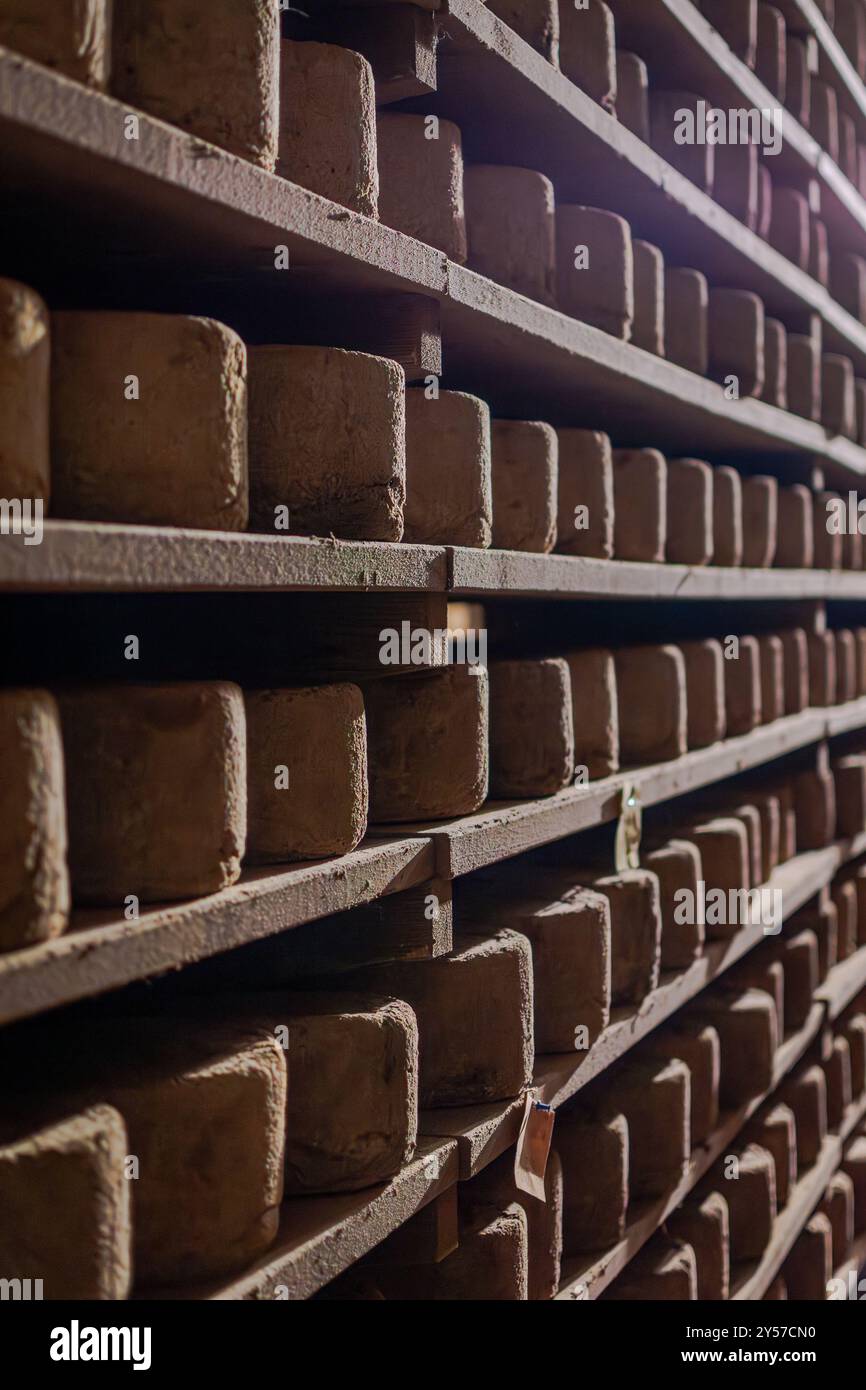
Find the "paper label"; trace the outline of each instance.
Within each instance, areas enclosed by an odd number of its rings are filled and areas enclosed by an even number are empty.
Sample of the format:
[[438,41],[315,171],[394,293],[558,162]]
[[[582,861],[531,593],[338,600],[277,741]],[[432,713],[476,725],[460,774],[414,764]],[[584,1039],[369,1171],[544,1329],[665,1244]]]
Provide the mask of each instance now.
[[524,1114],[516,1150],[514,1175],[517,1188],[542,1202],[546,1202],[545,1183],[545,1173],[551,1143],[555,1114],[552,1108],[527,1096]]
[[618,822],[615,841],[615,871],[619,873],[640,867],[640,848],[642,828],[642,807],[639,792],[632,784],[628,783],[623,786],[620,817]]

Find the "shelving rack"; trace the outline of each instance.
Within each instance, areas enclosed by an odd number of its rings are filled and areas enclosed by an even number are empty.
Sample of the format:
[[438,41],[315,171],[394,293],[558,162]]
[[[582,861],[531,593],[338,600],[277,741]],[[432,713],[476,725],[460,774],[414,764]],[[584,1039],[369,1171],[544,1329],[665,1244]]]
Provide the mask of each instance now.
[[[402,361],[411,380],[442,372],[449,387],[477,392],[495,409],[565,425],[610,428],[617,444],[649,446],[772,471],[788,482],[866,490],[866,448],[760,400],[728,401],[719,385],[494,283],[436,250],[142,113],[137,141],[123,139],[124,104],[0,48],[0,155],[11,234],[8,274],[28,280],[44,252],[29,236],[34,220],[52,224],[56,256],[40,278],[51,289],[72,283],[112,306],[140,293],[171,306],[188,291],[194,310],[250,297],[250,313],[289,311],[272,253],[285,244],[295,280],[351,346],[367,347],[352,306],[394,302],[399,327],[374,347]],[[112,912],[77,915],[65,936],[0,957],[0,1024],[6,1026],[194,966],[210,958],[437,881],[449,881],[618,819],[627,788],[653,807],[866,727],[866,695],[841,706],[807,710],[673,761],[635,769],[542,799],[489,803],[470,817],[395,828],[375,825],[359,848],[337,859],[245,872],[239,884],[208,897],[145,912],[133,923]],[[613,632],[619,602],[668,604],[674,631],[682,603],[723,616],[736,603],[765,618],[838,604],[856,612],[866,598],[866,572],[654,565],[497,550],[217,532],[50,519],[40,547],[0,537],[0,592],[4,606],[26,595],[279,594],[287,607],[301,594],[425,596],[506,606],[530,599],[560,605],[604,604]],[[437,87],[423,107],[459,123],[470,161],[515,162],[549,175],[562,201],[596,202],[628,218],[634,230],[729,287],[752,289],[795,332],[819,320],[826,349],[847,354],[866,378],[866,328],[816,282],[662,160],[476,0],[444,0],[438,7]],[[417,1155],[391,1182],[359,1193],[289,1199],[273,1247],[249,1270],[172,1296],[214,1299],[310,1298],[444,1192],[470,1180],[517,1142],[523,1096],[499,1104],[422,1113]],[[724,1117],[674,1192],[635,1214],[617,1248],[563,1266],[560,1300],[594,1300],[611,1285],[832,1022],[866,989],[866,945],[830,971],[805,1024],[783,1039],[770,1091]],[[688,0],[615,0],[618,42],[650,58],[662,83],[683,77],[719,105],[774,106],[774,99]],[[586,1054],[538,1057],[531,1094],[556,1108],[569,1102],[765,939],[757,922],[726,943],[712,943],[687,971],[664,978],[638,1008],[618,1011]],[[793,184],[815,183],[833,244],[866,256],[866,199],[787,112],[779,170]],[[866,1111],[860,1099],[796,1186],[760,1264],[736,1275],[732,1298],[763,1298]],[[866,142],[866,91],[813,0],[775,0],[790,25],[817,38],[821,76],[835,88]],[[825,891],[840,869],[866,854],[865,833],[791,859],[772,876],[789,916]],[[385,952],[433,959],[452,949],[451,925],[407,941],[383,937]]]

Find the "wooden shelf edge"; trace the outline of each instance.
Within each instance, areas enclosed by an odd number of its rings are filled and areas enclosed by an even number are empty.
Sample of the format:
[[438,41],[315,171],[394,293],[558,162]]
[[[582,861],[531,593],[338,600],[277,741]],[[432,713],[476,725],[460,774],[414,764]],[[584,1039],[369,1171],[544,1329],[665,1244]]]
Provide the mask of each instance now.
[[405,543],[361,542],[298,536],[278,537],[249,532],[216,532],[188,528],[48,519],[40,546],[26,545],[24,536],[0,536],[0,592],[291,592],[444,593],[458,597],[470,596],[738,601],[866,600],[866,572],[764,568],[692,567],[674,563],[651,564],[565,555]]
[[525,596],[558,598],[587,597],[609,599],[731,600],[800,601],[804,599],[851,600],[866,599],[866,572],[780,569],[733,569],[713,566],[695,567],[671,563],[651,564],[619,560],[604,560],[565,555],[449,547],[450,565],[449,592],[457,596]]
[[[402,833],[429,835],[436,848],[437,874],[450,880],[529,850],[618,818],[624,787],[634,787],[644,806],[655,805],[777,759],[783,755],[866,724],[866,696],[842,706],[807,710],[705,749],[694,750],[671,762],[624,771],[588,786],[570,788],[544,799],[488,804],[474,815],[450,821],[400,826]],[[394,833],[395,827],[379,827],[379,832]]]
[[[246,872],[238,885],[208,897],[146,911],[135,923],[108,912],[79,917],[77,927],[52,941],[0,955],[0,1024],[16,1021],[202,960],[209,957],[442,876],[441,846],[436,845],[437,831],[403,827],[380,840],[375,834],[350,855],[300,866]],[[665,983],[636,1019],[620,1026],[644,1036],[673,1010],[760,939],[759,931],[738,941],[714,946],[682,976]],[[816,892],[836,861],[837,850],[819,851],[817,860],[802,856],[779,869],[788,904]],[[782,752],[826,736],[826,711],[809,711],[809,722],[795,715],[796,739],[783,738]],[[775,738],[759,757],[753,744],[751,757],[735,750],[732,764],[688,785],[700,786],[779,754]],[[834,713],[834,733],[866,723],[866,698]],[[559,1061],[548,1064],[545,1088],[570,1093],[577,1087],[570,1063],[564,1080]],[[603,808],[607,820],[617,814],[624,779],[616,778],[594,806]],[[602,1068],[601,1058],[613,1044],[608,1037],[592,1061],[585,1059],[580,1085]],[[667,795],[673,796],[689,787],[666,781]],[[664,799],[660,784],[644,801]],[[578,827],[557,828],[552,840]],[[479,1137],[474,1131],[465,1142],[476,1146]],[[535,836],[530,845],[545,843],[544,837]],[[484,862],[507,857],[499,853]]]
[[208,897],[143,912],[138,921],[127,921],[112,912],[89,913],[85,920],[101,924],[78,927],[48,942],[0,955],[0,1026],[207,959],[212,956],[424,882],[433,876],[433,846],[422,837],[365,843],[348,855],[303,865],[245,872],[239,884]]
[[0,536],[0,592],[186,592],[231,591],[446,592],[448,579],[447,553],[444,547],[300,537],[279,537],[247,532],[219,532],[188,528],[48,519],[40,546],[26,545],[24,536]]
[[[517,1142],[525,1106],[525,1093],[508,1101],[479,1106],[456,1107],[422,1111],[419,1120],[419,1131],[427,1138],[447,1138],[455,1140],[458,1144],[461,1180],[471,1179]],[[529,1094],[538,1096],[537,1087],[529,1087]]]

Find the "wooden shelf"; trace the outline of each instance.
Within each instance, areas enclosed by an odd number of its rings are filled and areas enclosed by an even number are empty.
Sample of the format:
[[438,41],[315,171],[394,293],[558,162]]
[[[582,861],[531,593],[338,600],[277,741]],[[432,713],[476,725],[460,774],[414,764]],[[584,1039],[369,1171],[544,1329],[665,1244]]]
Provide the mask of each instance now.
[[[525,1093],[512,1100],[480,1106],[457,1107],[423,1111],[419,1118],[419,1131],[429,1138],[448,1138],[457,1141],[461,1181],[473,1177],[517,1141],[525,1107]],[[536,1094],[534,1086],[529,1092]]]
[[[705,269],[712,282],[756,291],[772,313],[783,318],[814,310],[825,320],[827,345],[854,356],[862,373],[865,364],[866,329],[817,283],[667,163],[475,0],[449,0],[444,38],[439,47],[439,89],[422,107],[452,118],[460,125],[469,162],[521,163],[544,172],[554,181],[560,200],[594,203],[625,215],[637,234],[661,246],[669,263]],[[618,45],[649,58],[653,86],[687,87],[724,106],[778,107],[778,103],[689,0],[629,0],[615,9]],[[855,251],[866,245],[866,202],[838,169],[827,188],[824,211],[836,233]],[[831,164],[814,139],[786,111],[782,152],[773,161],[773,175],[799,183],[820,175],[821,161]]]
[[820,1030],[824,1014],[821,1005],[815,1003],[805,1024],[782,1043],[776,1054],[772,1087],[735,1111],[725,1114],[717,1128],[703,1146],[693,1152],[686,1175],[672,1193],[653,1202],[640,1203],[636,1212],[629,1220],[624,1238],[614,1247],[600,1254],[564,1262],[558,1300],[569,1301],[595,1300],[612,1284],[639,1251],[687,1197],[803,1055]]
[[442,547],[208,531],[174,527],[125,525],[82,521],[46,520],[41,545],[26,545],[24,536],[0,536],[0,590],[39,592],[112,592],[301,591],[321,590],[442,592],[447,588],[447,557]]
[[[441,876],[451,878],[618,816],[624,784],[636,785],[645,805],[655,804],[828,737],[866,724],[866,698],[832,710],[809,710],[710,749],[695,751],[674,763],[645,768],[551,798],[488,811],[463,823],[402,828],[390,838],[373,837],[352,854],[311,864],[246,872],[239,884],[209,897],[145,911],[136,923],[118,917],[116,912],[76,914],[69,932],[51,941],[0,956],[0,1024],[20,1019],[174,969]],[[585,1059],[546,1059],[539,1078],[545,1093],[560,1104],[619,1055],[625,1039],[642,1037],[761,938],[755,935],[708,951],[685,975],[664,983],[636,1017],[618,1020]],[[802,903],[832,877],[844,851],[836,847],[798,858],[778,870],[787,903]],[[510,1119],[493,1106],[476,1120],[461,1111],[455,1129],[469,1125],[464,1139],[474,1165],[481,1153],[490,1155],[491,1131],[510,1133]]]
[[[866,956],[866,947],[861,947],[849,957],[836,965],[830,972],[827,979],[818,989],[815,996],[824,1005],[828,1021],[836,1021],[866,985],[863,966]],[[866,852],[866,835],[858,837],[859,845],[858,853]]]
[[740,601],[866,600],[866,572],[811,570],[696,567],[445,546],[362,542],[77,521],[46,520],[41,545],[26,545],[24,536],[0,536],[0,592],[310,592],[326,590],[345,592],[442,592],[463,596]]
[[[840,487],[866,478],[866,449],[760,400],[728,401],[721,387],[449,262],[444,254],[143,114],[137,140],[125,139],[125,105],[0,48],[0,153],[9,259],[3,271],[31,281],[59,306],[71,294],[87,305],[212,312],[239,328],[261,316],[263,341],[299,333],[303,308],[313,303],[328,324],[336,305],[377,305],[382,295],[423,297],[440,317],[446,387],[476,391],[499,413],[609,429],[615,441],[775,468],[790,481],[809,479],[816,464]],[[106,993],[441,878],[451,879],[618,817],[625,787],[653,806],[866,724],[865,696],[842,707],[810,710],[665,764],[632,770],[543,800],[487,805],[475,816],[432,825],[380,827],[353,853],[326,861],[245,871],[238,885],[206,898],[155,907],[129,922],[113,911],[75,913],[70,930],[56,940],[0,956],[0,1026]],[[866,601],[866,572],[697,569],[465,549],[49,520],[39,546],[0,538],[0,590],[9,593],[334,593],[420,595],[607,600]],[[467,159],[522,162],[551,174],[561,198],[610,205],[663,250],[671,264],[699,265],[718,283],[754,289],[793,330],[820,314],[827,347],[849,354],[866,378],[866,330],[819,285],[714,203],[523,43],[478,0],[442,0],[439,93],[422,101],[463,124]],[[298,1300],[312,1297],[441,1194],[485,1168],[517,1140],[526,1096],[499,1104],[421,1113],[416,1157],[389,1182],[360,1192],[287,1199],[274,1246],[248,1270],[204,1285],[159,1293],[174,1300]],[[866,984],[866,946],[830,972],[804,1025],[779,1045],[771,1090],[724,1117],[672,1195],[632,1211],[625,1239],[611,1252],[566,1266],[559,1299],[597,1298],[690,1192],[821,1033]],[[539,1058],[530,1093],[558,1108],[765,939],[757,921],[730,942],[712,943],[687,972],[667,977],[637,1011],[620,1011],[587,1054]],[[686,0],[659,0],[674,63],[681,55],[705,92],[766,105],[773,101]],[[760,1264],[739,1274],[734,1298],[760,1297],[780,1266],[866,1109],[859,1101],[794,1192]],[[866,246],[866,203],[804,130],[787,117],[780,172],[820,178],[834,237],[858,250]],[[782,891],[786,917],[815,896],[847,861],[866,852],[866,833],[781,865],[767,886]],[[849,85],[831,36],[820,36],[823,60]],[[275,246],[288,248],[291,274],[274,270]],[[781,0],[810,14],[813,0]],[[866,117],[860,84],[850,98]]]
[[777,1218],[770,1242],[761,1260],[741,1269],[733,1269],[730,1297],[732,1301],[752,1301],[762,1299],[777,1275],[784,1261],[823,1195],[829,1180],[840,1165],[846,1143],[866,1113],[866,1095],[852,1105],[838,1133],[827,1137],[817,1161],[797,1182],[784,1209]]
[[[0,135],[9,238],[7,272],[42,282],[74,265],[78,294],[110,294],[116,284],[138,283],[149,302],[179,283],[215,314],[227,293],[241,314],[269,310],[276,325],[303,291],[333,297],[397,290],[439,300],[448,386],[480,391],[496,409],[512,415],[527,410],[556,424],[603,426],[615,419],[617,442],[646,444],[703,455],[797,457],[804,466],[820,461],[832,476],[850,478],[866,473],[866,451],[845,439],[829,438],[822,427],[756,400],[727,401],[720,386],[451,264],[443,254],[142,114],[139,141],[123,139],[124,105],[0,49]],[[39,250],[39,228],[64,225],[64,242],[46,259]],[[673,172],[658,160],[658,187],[669,226]],[[274,245],[288,246],[291,274],[273,270]],[[542,102],[549,146],[556,146],[547,97]],[[461,0],[480,25],[490,19],[479,4]],[[590,101],[561,77],[570,98],[589,108]],[[597,107],[594,122],[619,130]],[[649,192],[643,174],[637,184],[642,200]],[[717,209],[723,241],[730,230]],[[515,40],[511,52],[533,53]],[[568,119],[572,136],[585,128]],[[791,309],[806,302],[792,293]],[[644,146],[630,137],[643,161]],[[605,186],[612,187],[606,155]]]
[[811,709],[762,727],[747,735],[733,738],[666,763],[621,772],[590,785],[570,788],[545,799],[503,803],[488,803],[475,815],[449,821],[400,827],[402,832],[429,836],[435,847],[437,874],[450,880],[539,846],[618,818],[625,786],[634,787],[644,806],[654,805],[773,760],[798,749],[866,724],[866,696],[845,705],[827,709]]
[[[721,108],[779,109],[780,103],[756,76],[730,49],[725,41],[691,0],[658,0],[649,6],[644,0],[613,0],[618,45],[634,49],[649,62],[651,85],[693,90]],[[866,245],[866,201],[790,111],[783,107],[782,150],[769,164],[774,178],[801,186],[810,178],[817,178],[821,185],[822,215],[830,227],[832,238],[844,247],[862,254]],[[844,79],[827,75],[829,48],[820,34],[822,77],[850,96],[853,92],[857,103],[866,103],[860,84],[832,33],[810,0],[782,0],[778,7],[784,11],[788,3],[788,21],[793,11],[808,9],[816,15],[832,49],[847,66],[855,84],[850,91]],[[839,305],[825,317],[828,338],[835,350],[849,351],[841,345],[851,329],[839,315],[849,318]],[[800,29],[812,27],[800,21]]]
[[[208,1287],[182,1290],[168,1296],[201,1299],[306,1299],[371,1250],[443,1190],[481,1170],[517,1140],[524,1104],[522,1096],[501,1107],[473,1107],[422,1113],[418,1155],[392,1182],[355,1194],[290,1199],[284,1203],[280,1231],[276,1243],[250,1271]],[[642,1211],[631,1227],[622,1251],[592,1278],[592,1298],[602,1291],[700,1178],[766,1098],[762,1095],[725,1119],[707,1146],[694,1154],[687,1179],[659,1212]],[[774,1089],[818,1034],[825,1015],[824,1005],[817,1002],[806,1024],[779,1047],[774,1070]],[[459,1135],[450,1136],[450,1119],[463,1115],[464,1125]],[[866,982],[866,953],[859,966]]]
[[207,897],[142,912],[138,921],[128,921],[109,911],[74,914],[71,930],[54,940],[0,955],[0,1025],[27,1017],[157,975],[427,881],[433,875],[433,847],[422,836],[384,841],[368,841],[348,855],[302,865],[245,871],[239,884]]
[[456,595],[525,596],[558,598],[581,597],[608,599],[728,600],[732,601],[826,599],[831,600],[866,599],[866,572],[769,569],[730,569],[716,566],[692,567],[675,564],[655,564],[503,551],[450,548],[450,591]]

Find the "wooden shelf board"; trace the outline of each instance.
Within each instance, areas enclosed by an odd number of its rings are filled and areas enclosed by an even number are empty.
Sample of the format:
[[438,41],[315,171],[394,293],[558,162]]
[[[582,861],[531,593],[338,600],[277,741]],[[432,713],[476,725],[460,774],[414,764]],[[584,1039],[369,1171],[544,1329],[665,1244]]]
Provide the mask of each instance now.
[[247,870],[237,885],[208,897],[143,911],[138,921],[126,921],[114,910],[76,914],[71,930],[54,940],[0,955],[0,1025],[30,1016],[203,960],[219,953],[427,881],[433,874],[432,845],[422,838],[402,838],[389,841],[369,841],[348,855],[291,867]]
[[427,835],[434,841],[438,875],[452,879],[542,845],[619,817],[624,786],[635,787],[644,806],[654,805],[773,760],[795,750],[866,723],[866,696],[831,710],[811,709],[710,747],[693,751],[671,762],[625,771],[587,786],[572,787],[545,799],[488,804],[476,814],[451,821],[402,826],[401,832]]
[[459,1152],[461,1180],[471,1178],[515,1144],[518,1138],[525,1106],[525,1093],[515,1099],[481,1106],[457,1107],[423,1111],[419,1118],[419,1131],[427,1138],[450,1138],[456,1140]]
[[817,992],[816,996],[825,1006],[828,1020],[835,1022],[866,986],[866,972],[863,967],[866,960],[866,946],[862,946],[849,957],[835,966]]
[[442,592],[447,586],[447,558],[441,547],[194,530],[188,528],[58,520],[46,520],[41,545],[26,545],[24,536],[0,536],[0,590],[77,592],[102,590],[118,592],[295,591],[333,590]]
[[[474,819],[483,838],[480,848],[462,828],[453,851],[450,831],[404,827],[382,839],[374,836],[350,855],[301,866],[247,871],[238,885],[210,897],[144,911],[137,923],[124,920],[115,912],[77,914],[70,931],[54,940],[0,956],[0,1025],[145,979],[441,876],[452,877],[618,815],[623,777],[610,778],[600,799],[596,787],[563,794],[568,800],[552,820],[545,801],[522,804],[521,843],[516,845],[508,825],[496,811]],[[560,1103],[619,1055],[624,1042],[644,1035],[760,939],[756,936],[712,948],[682,976],[665,982],[635,1016],[619,1019],[579,1064],[572,1058],[545,1059],[540,1072],[541,1083]],[[648,805],[755,765],[826,736],[828,711],[809,711],[749,736],[679,760],[700,759],[699,765],[672,776],[670,768],[642,769],[632,775]],[[812,895],[832,874],[838,852],[835,848],[800,857],[779,870],[789,911]],[[466,1142],[472,1165],[495,1144],[500,1126],[505,1133],[511,1121],[493,1106],[493,1113],[471,1120],[464,1112],[454,1124],[455,1135],[468,1123]],[[866,723],[866,699],[832,711],[834,733]],[[589,809],[573,806],[574,796],[583,796]],[[706,760],[713,752],[724,753],[724,761]]]
[[462,596],[739,601],[866,600],[866,572],[781,569],[751,569],[638,563],[526,552],[222,532],[169,527],[48,519],[40,546],[26,545],[24,536],[0,536],[0,592],[317,592],[442,592]]
[[729,600],[733,601],[827,599],[866,599],[866,572],[769,569],[730,569],[716,566],[694,567],[676,564],[653,564],[523,552],[450,548],[450,592],[459,595],[574,597],[621,599]]

